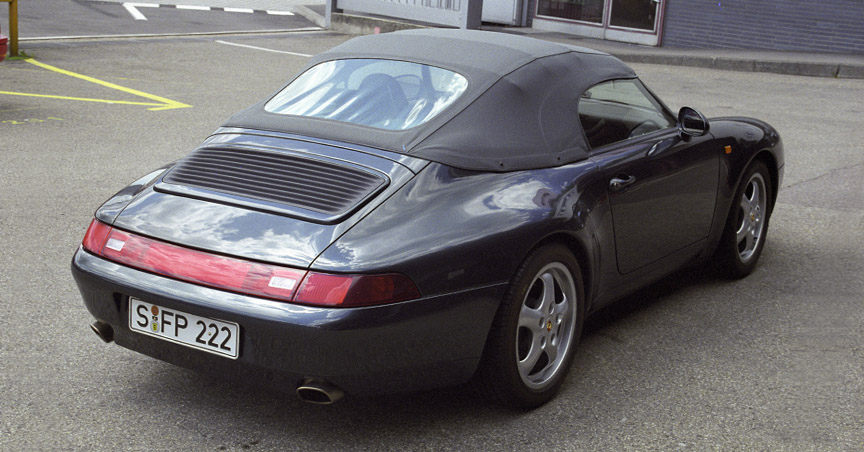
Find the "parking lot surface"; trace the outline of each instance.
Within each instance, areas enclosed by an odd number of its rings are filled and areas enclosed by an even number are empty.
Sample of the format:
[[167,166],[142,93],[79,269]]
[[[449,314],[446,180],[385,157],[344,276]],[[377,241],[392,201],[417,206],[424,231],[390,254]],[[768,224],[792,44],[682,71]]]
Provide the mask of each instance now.
[[864,107],[864,81],[633,64],[646,83],[674,109],[687,104],[711,116],[741,115],[764,119],[780,130],[787,152],[786,174],[759,267],[751,277],[730,283],[707,267],[681,272],[620,302],[590,319],[566,385],[557,399],[532,412],[513,412],[489,405],[460,388],[368,399],[350,397],[328,408],[305,404],[292,395],[203,376],[102,342],[87,327],[91,321],[70,274],[69,263],[98,204],[142,174],[185,155],[233,113],[274,92],[314,54],[350,38],[322,31],[271,35],[31,43],[24,50],[37,61],[4,61],[0,66],[0,432],[1,451],[415,450],[659,450],[728,450],[851,451],[864,449],[864,199],[860,174],[864,166]]
[[[293,13],[301,3],[313,2],[317,0],[255,0],[239,2],[235,0],[208,0],[127,2],[116,0],[29,0],[18,2],[19,33],[22,40],[87,36],[148,35],[208,33],[289,30],[316,27],[302,15]],[[7,29],[8,12],[5,4],[0,9],[0,23],[3,29]]]

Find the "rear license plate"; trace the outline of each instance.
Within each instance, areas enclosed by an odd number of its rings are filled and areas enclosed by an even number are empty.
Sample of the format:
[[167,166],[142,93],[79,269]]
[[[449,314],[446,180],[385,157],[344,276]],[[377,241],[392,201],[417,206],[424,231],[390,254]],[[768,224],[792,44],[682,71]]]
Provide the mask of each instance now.
[[142,301],[130,296],[129,322],[130,330],[197,349],[234,359],[238,357],[239,331],[239,324],[199,316],[163,307]]

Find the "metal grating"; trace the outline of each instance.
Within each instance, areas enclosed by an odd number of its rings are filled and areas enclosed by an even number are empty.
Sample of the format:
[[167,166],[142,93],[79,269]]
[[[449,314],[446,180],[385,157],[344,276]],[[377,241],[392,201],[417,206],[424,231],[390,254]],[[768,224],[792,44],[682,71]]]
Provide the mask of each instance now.
[[364,169],[283,153],[248,149],[204,148],[195,151],[181,161],[162,178],[166,183],[203,189],[214,192],[296,207],[328,215],[343,214],[357,206],[386,184],[386,178]]

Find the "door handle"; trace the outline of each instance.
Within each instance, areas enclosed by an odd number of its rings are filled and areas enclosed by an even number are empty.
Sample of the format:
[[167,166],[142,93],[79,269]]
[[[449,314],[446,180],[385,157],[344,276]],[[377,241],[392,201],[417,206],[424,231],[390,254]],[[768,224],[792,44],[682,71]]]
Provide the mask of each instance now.
[[616,177],[611,180],[609,185],[611,190],[619,193],[625,191],[627,187],[634,183],[636,180],[635,176],[622,176]]

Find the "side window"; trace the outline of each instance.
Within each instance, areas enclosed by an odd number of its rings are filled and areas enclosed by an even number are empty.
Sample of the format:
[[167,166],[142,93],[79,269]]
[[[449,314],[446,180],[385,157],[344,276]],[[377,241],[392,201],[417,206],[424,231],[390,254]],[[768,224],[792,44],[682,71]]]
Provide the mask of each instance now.
[[666,113],[662,107],[641,83],[638,79],[624,79],[604,82],[590,88],[582,94],[579,104],[579,117],[587,139],[591,147],[595,148],[652,132],[675,126],[675,119]]

